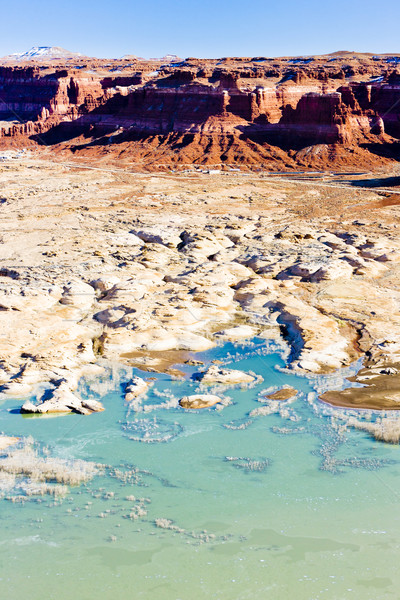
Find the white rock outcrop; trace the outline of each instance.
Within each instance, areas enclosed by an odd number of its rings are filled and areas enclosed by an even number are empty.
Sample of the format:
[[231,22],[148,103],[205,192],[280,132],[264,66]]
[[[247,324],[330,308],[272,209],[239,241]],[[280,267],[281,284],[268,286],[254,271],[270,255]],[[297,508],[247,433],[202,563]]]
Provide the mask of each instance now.
[[197,409],[208,408],[217,404],[223,400],[219,396],[208,394],[198,394],[196,395],[191,395],[182,397],[179,401],[180,407],[187,409]]
[[202,373],[195,374],[194,378],[200,381],[204,384],[221,384],[232,385],[253,383],[256,378],[252,375],[246,373],[242,371],[222,368],[217,365],[211,365],[207,370]]
[[149,383],[139,377],[135,376],[128,383],[125,389],[125,401],[130,402],[136,398],[142,395],[146,392],[149,387]]
[[48,399],[46,391],[41,400],[37,405],[30,401],[25,402],[21,409],[21,413],[34,413],[38,414],[53,413],[65,413],[74,412],[85,415],[95,412],[100,412],[104,410],[103,405],[98,401],[91,399],[82,399],[70,389],[68,382],[62,381],[51,393]]

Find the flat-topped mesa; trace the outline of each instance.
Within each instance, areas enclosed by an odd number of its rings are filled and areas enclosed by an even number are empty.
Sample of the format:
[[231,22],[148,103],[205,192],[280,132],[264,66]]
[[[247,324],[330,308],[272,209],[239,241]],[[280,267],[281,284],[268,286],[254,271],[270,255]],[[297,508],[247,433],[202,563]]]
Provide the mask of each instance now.
[[[0,143],[3,148],[9,145],[51,145],[58,151],[67,151],[89,156],[97,155],[107,146],[107,156],[119,155],[122,149],[130,159],[144,160],[151,167],[158,149],[163,163],[191,162],[256,164],[273,168],[288,168],[320,166],[321,158],[318,152],[301,152],[310,146],[321,145],[333,146],[344,166],[352,160],[351,153],[340,151],[340,147],[358,151],[354,161],[384,164],[394,159],[395,149],[392,145],[400,136],[399,114],[400,76],[390,66],[389,57],[340,56],[272,59],[225,58],[216,60],[189,59],[174,63],[122,59],[106,61],[79,58],[49,63],[0,67]],[[387,146],[384,152],[373,152],[374,145]]]

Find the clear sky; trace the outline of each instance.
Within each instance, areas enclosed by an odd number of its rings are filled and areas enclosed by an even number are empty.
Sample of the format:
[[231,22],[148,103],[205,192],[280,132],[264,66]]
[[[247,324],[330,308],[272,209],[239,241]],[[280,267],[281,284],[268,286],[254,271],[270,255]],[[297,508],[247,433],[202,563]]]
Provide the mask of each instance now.
[[2,29],[0,40],[0,56],[29,49],[33,46],[61,46],[69,50],[100,57],[119,57],[125,54],[134,54],[148,58],[162,56],[168,53],[176,54],[182,57],[265,56],[306,55],[344,50],[379,53],[387,52],[400,54],[400,0],[394,0],[288,0],[66,0],[0,0]]

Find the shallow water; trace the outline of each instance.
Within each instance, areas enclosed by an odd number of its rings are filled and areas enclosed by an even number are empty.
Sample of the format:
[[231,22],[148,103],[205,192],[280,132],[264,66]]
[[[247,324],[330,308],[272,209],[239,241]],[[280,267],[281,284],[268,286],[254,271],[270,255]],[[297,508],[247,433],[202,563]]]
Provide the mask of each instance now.
[[[230,389],[225,392],[234,402],[222,410],[185,411],[179,408],[160,408],[135,414],[125,405],[117,372],[114,389],[101,398],[107,411],[86,417],[76,415],[54,418],[23,418],[17,411],[21,401],[8,401],[0,406],[0,430],[9,435],[31,435],[55,456],[110,464],[104,474],[72,490],[61,500],[45,497],[21,503],[0,500],[0,597],[6,599],[117,600],[129,598],[166,600],[207,599],[352,599],[361,600],[398,598],[400,544],[399,489],[399,447],[376,442],[360,431],[349,430],[341,436],[331,422],[331,410],[315,402],[311,394],[316,386],[325,388],[343,383],[337,376],[309,380],[276,369],[285,366],[278,354],[258,354],[253,347],[235,349],[229,345],[201,355],[205,362],[219,357],[234,368],[253,371],[263,376],[264,382],[251,389]],[[262,405],[256,401],[262,389],[289,384],[302,392],[288,408],[288,413],[250,418],[248,412]],[[162,404],[172,395],[179,397],[198,387],[191,381],[175,381],[165,375],[157,375],[145,405]],[[187,374],[194,373],[195,367],[183,367]]]

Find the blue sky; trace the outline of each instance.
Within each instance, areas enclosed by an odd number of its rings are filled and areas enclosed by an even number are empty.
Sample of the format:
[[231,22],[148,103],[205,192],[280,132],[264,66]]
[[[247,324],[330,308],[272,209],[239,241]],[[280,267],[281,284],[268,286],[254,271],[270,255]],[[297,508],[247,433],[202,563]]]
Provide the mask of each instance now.
[[309,0],[184,0],[69,0],[65,2],[54,0],[0,0],[2,20],[2,33],[0,39],[0,56],[14,52],[23,51],[37,45],[54,45],[92,56],[107,57],[119,57],[125,54],[134,54],[146,57],[156,57],[171,53],[184,57],[192,56],[207,57],[238,56],[276,56],[327,53],[339,50],[400,53],[399,23],[400,19],[400,2],[396,0],[336,0],[332,2]]

